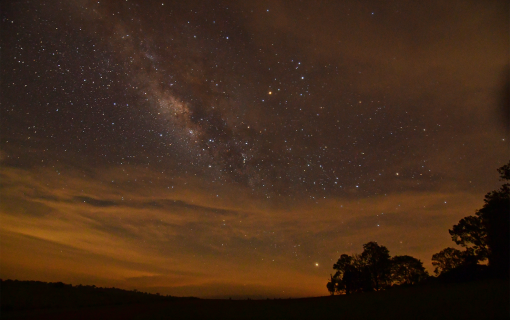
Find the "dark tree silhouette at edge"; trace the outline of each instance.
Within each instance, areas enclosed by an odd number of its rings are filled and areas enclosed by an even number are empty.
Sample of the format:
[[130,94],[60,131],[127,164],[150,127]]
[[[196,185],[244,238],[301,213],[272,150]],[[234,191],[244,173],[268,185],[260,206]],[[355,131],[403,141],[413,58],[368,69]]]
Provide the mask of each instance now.
[[493,274],[508,277],[510,269],[510,185],[508,182],[510,179],[510,160],[509,163],[497,169],[500,175],[501,180],[505,182],[500,189],[489,192],[485,196],[483,207],[475,212],[475,216],[469,216],[462,219],[455,225],[449,231],[453,241],[459,245],[466,248],[465,252],[450,248],[445,249],[440,252],[432,256],[433,263],[436,267],[436,273],[442,274],[461,267],[469,265],[474,265],[488,259],[488,264]]

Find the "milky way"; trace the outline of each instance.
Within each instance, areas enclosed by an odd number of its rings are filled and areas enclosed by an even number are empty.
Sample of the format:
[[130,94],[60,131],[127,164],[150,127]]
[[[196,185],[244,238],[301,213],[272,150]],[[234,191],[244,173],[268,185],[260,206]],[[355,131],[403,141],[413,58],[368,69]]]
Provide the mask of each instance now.
[[[447,229],[460,218],[473,212],[482,202],[483,194],[498,186],[496,168],[508,161],[508,77],[500,76],[508,71],[508,2],[496,1],[483,5],[472,2],[381,3],[377,2],[191,1],[50,1],[8,1],[2,5],[1,159],[2,167],[2,239],[12,254],[2,261],[1,277],[38,278],[59,281],[113,284],[130,289],[135,286],[177,294],[221,296],[322,294],[332,263],[340,253],[360,251],[361,244],[375,239],[388,246],[391,252],[418,256],[428,267],[431,254],[450,244]],[[54,272],[31,266],[15,254],[20,249],[59,255],[50,259],[63,271],[61,280]],[[96,275],[75,266],[64,267],[70,258],[92,267],[103,265]]]

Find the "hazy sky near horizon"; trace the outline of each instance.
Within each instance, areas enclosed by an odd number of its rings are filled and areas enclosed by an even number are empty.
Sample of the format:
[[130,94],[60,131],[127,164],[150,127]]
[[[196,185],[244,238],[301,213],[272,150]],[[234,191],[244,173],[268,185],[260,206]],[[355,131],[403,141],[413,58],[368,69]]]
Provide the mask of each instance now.
[[482,206],[484,193],[499,187],[497,168],[508,162],[508,111],[509,1],[131,1],[37,1],[5,1],[1,3],[0,228],[0,278],[109,286],[183,296],[216,297],[290,297],[327,295],[326,283],[340,253],[361,253],[363,244],[372,240],[388,247],[391,255],[409,254],[422,260],[431,273],[431,255],[453,244],[447,229]]

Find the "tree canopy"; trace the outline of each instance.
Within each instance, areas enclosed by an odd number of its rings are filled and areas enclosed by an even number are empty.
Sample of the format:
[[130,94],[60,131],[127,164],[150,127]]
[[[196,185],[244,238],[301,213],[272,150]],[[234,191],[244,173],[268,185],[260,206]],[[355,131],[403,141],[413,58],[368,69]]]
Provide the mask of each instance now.
[[391,269],[390,278],[393,284],[404,285],[414,285],[428,278],[428,274],[423,265],[421,261],[413,257],[406,255],[400,256],[394,256],[391,260]]
[[448,247],[437,253],[432,256],[432,264],[435,268],[434,273],[439,276],[441,273],[450,271],[463,265],[466,263],[466,252],[464,252],[454,248]]
[[390,266],[391,262],[390,259],[389,250],[384,246],[380,246],[375,242],[369,242],[363,245],[364,250],[361,256],[366,266],[367,270],[370,274],[373,286],[375,290],[379,290],[381,285],[384,286],[388,280],[390,273]]
[[481,217],[477,215],[478,216],[469,216],[462,219],[455,225],[453,227],[449,232],[454,242],[459,245],[466,248],[467,252],[469,253],[466,257],[470,256],[477,261],[483,261],[487,259],[489,253],[489,249],[487,243],[487,233]]
[[415,284],[427,278],[428,274],[424,268],[421,261],[410,256],[396,256],[391,258],[387,248],[374,242],[369,242],[363,245],[363,252],[360,254],[354,254],[351,256],[347,254],[342,254],[333,266],[336,271],[335,275],[331,275],[331,279],[327,284],[327,288],[330,294],[349,294],[355,292],[379,291],[391,285],[411,284]]
[[500,179],[505,182],[499,190],[495,190],[490,192],[485,195],[484,204],[482,208],[476,211],[474,216],[468,216],[460,220],[458,224],[454,225],[449,231],[453,241],[466,249],[463,251],[451,248],[447,248],[438,253],[434,254],[432,258],[436,274],[440,274],[459,267],[463,265],[475,264],[488,260],[489,267],[497,274],[501,274],[508,275],[510,267],[510,237],[509,233],[510,221],[510,185],[508,182],[510,179],[510,160],[509,163],[497,169],[500,175]]

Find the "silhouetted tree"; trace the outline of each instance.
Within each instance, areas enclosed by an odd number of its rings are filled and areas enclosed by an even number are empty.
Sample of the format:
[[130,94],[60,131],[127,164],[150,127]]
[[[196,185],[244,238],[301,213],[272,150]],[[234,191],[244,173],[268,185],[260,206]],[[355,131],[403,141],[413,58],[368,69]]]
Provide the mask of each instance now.
[[370,278],[372,282],[374,290],[379,290],[383,286],[387,285],[389,279],[391,262],[390,259],[389,250],[384,246],[380,246],[375,242],[369,242],[363,245],[364,250],[361,256],[370,274]]
[[353,257],[346,254],[342,254],[338,260],[332,267],[337,271],[333,277],[331,283],[334,279],[335,292],[349,294],[353,290],[355,286],[354,282],[353,274],[356,270],[353,264]]
[[338,260],[332,267],[340,273],[339,276],[342,276],[344,272],[345,272],[352,263],[352,257],[346,254],[342,254]]
[[466,248],[466,253],[463,255],[471,255],[477,262],[486,260],[489,253],[489,248],[487,242],[487,232],[480,216],[469,216],[460,220],[458,224],[454,225],[452,229],[449,232],[454,242],[459,245]]
[[[441,255],[446,249],[433,256],[438,266],[440,263],[438,259],[451,259],[450,264],[454,262],[458,264],[459,259],[462,260],[460,264],[478,263],[480,261],[489,260],[489,265],[495,273],[508,275],[510,267],[510,237],[509,233],[510,223],[510,184],[505,182],[500,189],[490,192],[485,195],[484,203],[483,207],[475,212],[475,216],[469,216],[462,219],[449,231],[453,241],[467,249],[459,255],[452,247],[448,253],[455,254],[449,258],[443,254]],[[505,181],[510,181],[510,162],[498,169],[501,180]],[[439,271],[444,270],[440,266]]]
[[334,275],[330,275],[330,280],[327,284],[327,286],[326,286],[330,295],[334,295],[337,290],[336,287],[336,279],[332,276]]
[[333,268],[337,271],[330,282],[335,284],[335,292],[349,294],[354,292],[369,291],[371,290],[370,276],[365,263],[361,256],[357,254],[350,256],[346,254],[342,254],[338,261],[334,264]]
[[401,256],[396,256],[391,258],[391,279],[392,283],[400,285],[403,284],[408,284],[413,285],[418,283],[424,280],[429,276],[423,265],[421,261],[413,257],[406,255]]
[[351,263],[348,267],[344,275],[343,281],[340,287],[345,287],[346,293],[353,292],[364,292],[373,291],[373,287],[372,282],[371,275],[367,265],[366,260],[361,256],[363,255],[355,254],[352,257]]
[[437,275],[444,273],[459,267],[466,264],[466,252],[464,252],[454,248],[448,247],[437,253],[432,256],[432,265],[435,266],[434,273]]
[[483,207],[475,213],[482,219],[482,224],[486,231],[486,243],[489,249],[487,255],[489,262],[489,266],[498,273],[508,275],[510,267],[510,186],[508,182],[510,179],[510,162],[498,169],[501,181],[506,181],[499,190],[492,191],[486,194]]
[[384,246],[380,246],[375,242],[369,242],[363,246],[364,250],[361,255],[357,254],[350,256],[343,253],[333,267],[337,272],[331,277],[331,281],[327,285],[328,291],[332,290],[336,293],[342,293],[349,294],[355,292],[364,292],[383,289],[389,283],[390,277],[390,270],[391,262],[388,249]]

